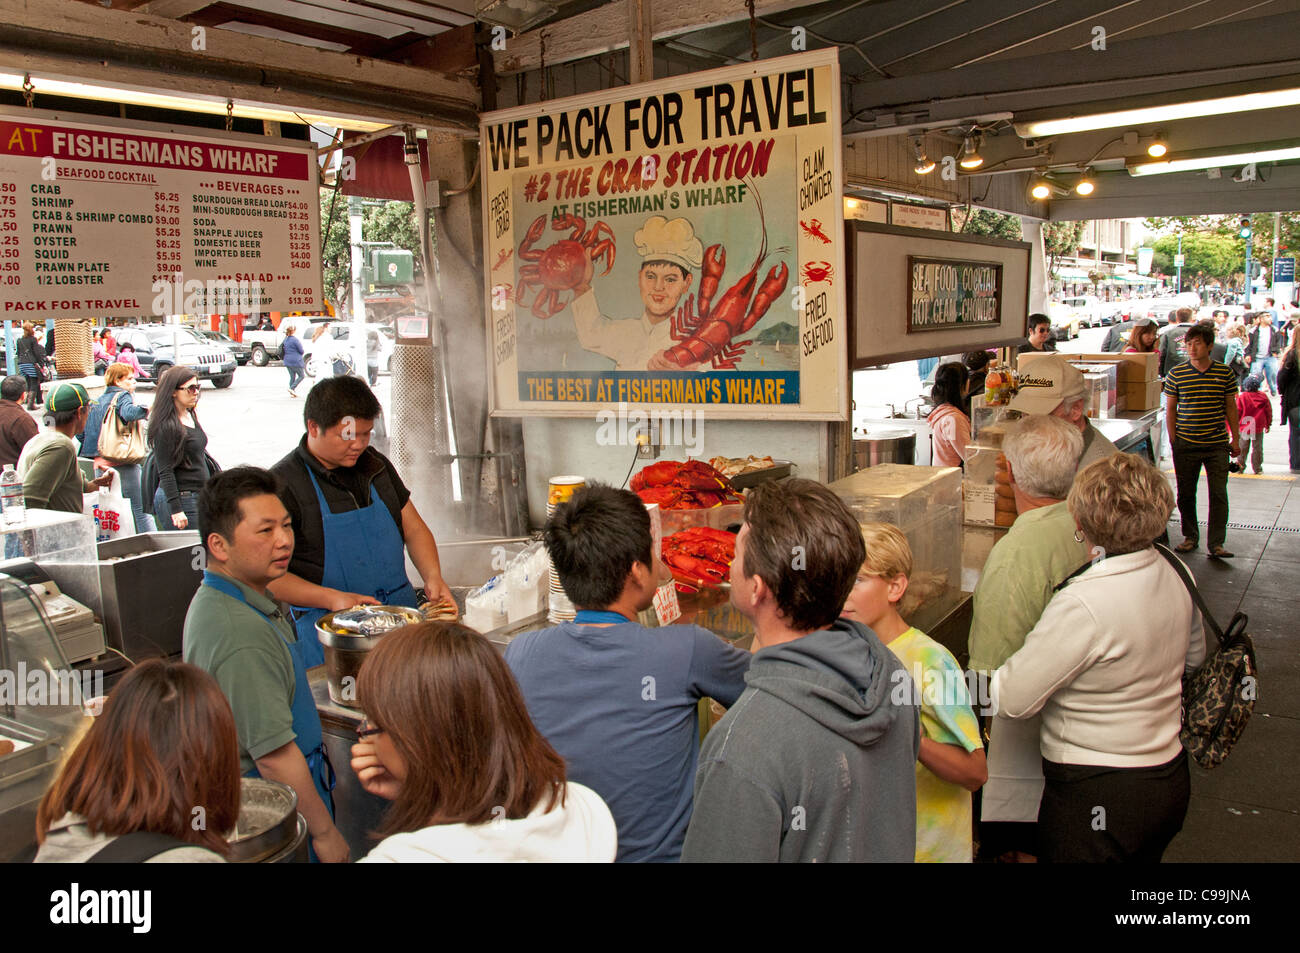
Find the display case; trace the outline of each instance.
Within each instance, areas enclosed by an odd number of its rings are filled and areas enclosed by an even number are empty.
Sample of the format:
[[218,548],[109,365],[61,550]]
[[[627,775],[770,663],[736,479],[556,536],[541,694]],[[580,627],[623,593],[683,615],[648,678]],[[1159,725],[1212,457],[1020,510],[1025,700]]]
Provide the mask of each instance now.
[[0,544],[3,554],[0,571],[29,585],[43,602],[44,611],[65,656],[73,662],[96,657],[104,652],[104,635],[101,593],[98,570],[93,564],[96,558],[96,530],[94,518],[88,516],[44,509],[28,508],[21,521],[13,524],[0,523]]
[[67,746],[76,738],[83,720],[83,703],[88,695],[102,693],[103,673],[72,670],[47,618],[40,598],[28,585],[6,574],[0,574],[0,807],[0,862],[28,862],[36,853],[35,820],[38,803],[54,777]]
[[1116,364],[1078,363],[1074,365],[1083,374],[1085,389],[1085,414],[1091,419],[1107,419],[1115,417],[1118,388],[1118,368]]
[[961,591],[962,471],[957,468],[881,464],[829,484],[830,488],[843,499],[860,523],[883,522],[897,526],[907,538],[914,558],[908,593],[900,606],[900,613],[913,625],[931,607]]
[[1011,409],[1005,405],[991,405],[987,403],[984,391],[971,396],[971,424],[972,442],[981,445],[1000,448],[1008,424],[1022,416],[1020,412]]
[[968,444],[966,450],[963,483],[964,523],[975,526],[1009,526],[1015,521],[1016,513],[1014,493],[1010,484],[1008,471],[1000,459],[1001,453],[999,447],[980,444]]

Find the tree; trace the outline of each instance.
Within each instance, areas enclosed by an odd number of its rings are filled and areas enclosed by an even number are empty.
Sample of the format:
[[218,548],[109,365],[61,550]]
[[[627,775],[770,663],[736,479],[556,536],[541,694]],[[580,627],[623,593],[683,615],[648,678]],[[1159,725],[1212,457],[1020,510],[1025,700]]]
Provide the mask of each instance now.
[[1048,260],[1049,276],[1055,277],[1061,258],[1075,256],[1085,228],[1085,221],[1060,221],[1045,223],[1043,230],[1044,248]]
[[[1182,253],[1185,259],[1183,270],[1185,276],[1196,276],[1196,285],[1201,288],[1208,280],[1217,280],[1224,283],[1229,283],[1234,272],[1240,268],[1244,255],[1244,246],[1239,254],[1235,241],[1227,236],[1213,233],[1189,232],[1182,235]],[[1153,267],[1169,275],[1177,272],[1173,257],[1178,253],[1179,239],[1178,235],[1165,235],[1153,241]]]
[[[1214,235],[1231,242],[1237,260],[1235,273],[1244,274],[1245,242],[1239,235],[1240,219],[1247,216],[1243,213],[1231,215],[1208,215],[1177,217],[1155,217],[1144,220],[1147,228],[1154,232],[1172,235],[1176,246],[1176,236],[1181,231],[1185,238],[1191,234]],[[1253,234],[1252,245],[1252,259],[1262,263],[1266,276],[1271,274],[1274,213],[1254,213],[1249,215]],[[1284,212],[1280,215],[1279,238],[1279,254],[1294,255],[1300,248],[1300,212]],[[1230,281],[1232,272],[1214,277]],[[1166,271],[1173,274],[1172,259]]]
[[1017,216],[980,208],[973,208],[969,205],[962,208],[952,210],[953,224],[956,231],[966,234],[981,235],[1015,241],[1022,240],[1023,235],[1020,220]]
[[[350,297],[351,271],[351,252],[347,197],[341,194],[333,201],[334,190],[322,188],[320,192],[320,210],[323,245],[321,260],[323,276],[323,294],[338,308]],[[413,203],[390,200],[381,205],[368,205],[363,208],[362,239],[369,242],[391,242],[415,255],[415,274],[418,282],[422,273],[419,236],[414,219]]]

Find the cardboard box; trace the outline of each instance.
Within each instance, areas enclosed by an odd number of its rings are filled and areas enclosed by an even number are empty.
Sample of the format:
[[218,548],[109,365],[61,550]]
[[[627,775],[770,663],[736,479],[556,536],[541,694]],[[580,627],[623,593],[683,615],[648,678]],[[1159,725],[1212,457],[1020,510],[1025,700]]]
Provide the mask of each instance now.
[[[1098,353],[1060,354],[1073,364],[1104,363],[1113,363],[1117,365],[1117,382],[1121,385],[1132,383],[1142,383],[1154,380],[1158,377],[1159,357],[1157,353]],[[1023,371],[1024,365],[1044,356],[1044,353],[1028,353],[1019,355],[1017,369]]]
[[1159,408],[1163,401],[1163,386],[1161,380],[1152,380],[1134,383],[1120,384],[1118,388],[1118,397],[1123,401],[1127,411],[1145,411]]

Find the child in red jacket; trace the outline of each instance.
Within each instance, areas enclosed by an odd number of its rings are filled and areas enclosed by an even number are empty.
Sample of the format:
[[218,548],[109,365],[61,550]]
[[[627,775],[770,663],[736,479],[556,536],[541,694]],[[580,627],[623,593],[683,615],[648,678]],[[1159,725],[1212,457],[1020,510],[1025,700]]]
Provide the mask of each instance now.
[[1248,454],[1254,474],[1262,473],[1263,453],[1263,436],[1270,429],[1272,422],[1271,402],[1267,396],[1258,392],[1262,382],[1260,377],[1252,375],[1243,382],[1243,391],[1236,397],[1241,431],[1241,458],[1244,469]]

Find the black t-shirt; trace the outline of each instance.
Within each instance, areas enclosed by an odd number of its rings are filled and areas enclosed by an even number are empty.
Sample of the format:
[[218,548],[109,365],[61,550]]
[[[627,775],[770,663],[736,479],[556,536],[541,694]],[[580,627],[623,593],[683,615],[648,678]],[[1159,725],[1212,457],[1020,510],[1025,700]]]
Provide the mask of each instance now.
[[370,489],[373,485],[380,501],[387,506],[400,534],[402,527],[401,512],[411,495],[388,458],[372,448],[367,448],[353,467],[327,470],[308,452],[305,435],[298,446],[270,469],[282,483],[281,499],[290,515],[295,535],[295,547],[289,571],[316,585],[322,584],[325,553],[323,523],[314,487],[308,473],[308,467],[315,476],[330,513],[352,512],[370,505]]
[[1017,354],[1032,353],[1053,353],[1057,350],[1053,341],[1049,338],[1044,347],[1040,349],[1027,342],[1019,346]]

